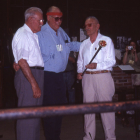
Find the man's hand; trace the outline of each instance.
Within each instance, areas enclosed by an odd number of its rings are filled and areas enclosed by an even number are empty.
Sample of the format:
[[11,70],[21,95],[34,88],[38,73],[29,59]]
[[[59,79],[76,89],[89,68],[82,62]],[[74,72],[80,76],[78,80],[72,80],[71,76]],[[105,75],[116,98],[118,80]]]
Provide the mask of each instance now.
[[14,70],[17,71],[20,69],[20,66],[18,65],[19,64],[14,62],[13,65]]
[[38,85],[38,83],[36,86],[32,86],[33,93],[33,97],[36,98],[40,98],[41,96],[41,91]]
[[75,63],[75,59],[76,58],[70,57],[67,59],[73,63]]
[[82,79],[82,75],[81,77],[82,73],[78,73],[77,75],[77,79],[80,80]]
[[85,66],[85,67],[89,69],[96,69],[97,65],[97,63],[92,63]]

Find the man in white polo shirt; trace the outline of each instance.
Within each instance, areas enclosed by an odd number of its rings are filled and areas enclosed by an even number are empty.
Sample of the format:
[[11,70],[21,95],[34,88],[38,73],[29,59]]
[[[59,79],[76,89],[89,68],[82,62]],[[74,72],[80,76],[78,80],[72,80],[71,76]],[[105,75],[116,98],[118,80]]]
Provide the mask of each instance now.
[[[20,70],[16,71],[15,78],[15,86],[18,98],[18,107],[23,107],[40,106],[42,105],[43,95],[43,90],[44,70],[44,63],[41,54],[40,47],[38,41],[38,37],[35,33],[41,30],[41,26],[43,25],[43,18],[42,14],[43,14],[42,10],[36,7],[31,7],[25,11],[25,23],[22,27],[18,29],[14,36],[12,43],[12,47],[15,60],[15,62],[19,64]],[[17,120],[17,140],[39,140],[40,138],[40,119],[38,118],[36,119],[25,119]]]
[[[98,31],[98,30],[100,26],[99,22],[96,18],[91,16],[86,19],[85,24],[85,29],[89,38],[84,41],[83,42],[80,47],[80,49],[77,64],[78,68],[77,70],[78,74],[77,77],[79,80],[82,79],[83,97],[84,103],[103,102],[113,101],[112,100],[112,95],[113,97],[115,91],[114,86],[114,82],[111,75],[110,71],[112,70],[112,67],[115,63],[115,57],[114,46],[111,39],[109,37],[101,35]],[[115,113],[110,112],[108,113],[101,113],[101,116],[104,130],[105,134],[105,140],[116,140],[115,131]],[[85,123],[84,127],[85,133],[83,140],[94,140],[95,138],[95,133],[96,129],[95,124],[95,114],[89,114],[85,115]],[[90,61],[98,49],[99,47],[99,42],[103,42],[104,45],[94,59],[90,65],[89,63]],[[85,69],[86,68],[88,69],[82,77],[82,73]]]

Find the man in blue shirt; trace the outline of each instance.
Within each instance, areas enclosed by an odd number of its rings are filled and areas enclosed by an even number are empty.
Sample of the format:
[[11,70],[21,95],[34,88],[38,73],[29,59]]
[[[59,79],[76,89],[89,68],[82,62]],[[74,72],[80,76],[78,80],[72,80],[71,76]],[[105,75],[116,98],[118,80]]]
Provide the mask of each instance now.
[[[65,104],[66,102],[66,91],[63,76],[63,72],[65,71],[68,61],[68,59],[70,51],[78,51],[80,46],[80,43],[76,42],[70,42],[70,38],[68,36],[60,26],[62,22],[62,13],[58,7],[53,6],[48,9],[46,16],[47,14],[47,23],[42,27],[41,31],[37,33],[39,40],[39,44],[41,49],[42,55],[44,62],[44,93],[43,102],[44,106],[57,105]],[[44,128],[46,140],[60,140],[60,135],[61,127],[62,117],[48,117],[44,119]]]

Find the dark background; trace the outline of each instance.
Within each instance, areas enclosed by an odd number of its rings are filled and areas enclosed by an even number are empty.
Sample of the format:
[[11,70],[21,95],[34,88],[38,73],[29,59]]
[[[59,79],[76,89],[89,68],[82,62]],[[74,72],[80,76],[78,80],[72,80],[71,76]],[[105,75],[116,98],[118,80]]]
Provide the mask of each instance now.
[[89,16],[93,16],[97,17],[100,23],[100,33],[109,36],[114,40],[114,43],[117,42],[117,36],[121,36],[130,37],[140,41],[140,4],[139,0],[0,0],[0,74],[1,72],[0,83],[1,81],[0,90],[3,92],[0,92],[0,103],[3,103],[3,107],[15,107],[17,102],[16,95],[14,87],[14,71],[12,67],[13,61],[11,46],[11,42],[13,35],[19,27],[23,26],[24,22],[24,13],[27,8],[35,6],[41,8],[44,13],[44,20],[46,20],[46,12],[49,7],[53,5],[59,7],[63,13],[63,17],[62,28],[68,31],[69,37],[77,36],[79,41],[80,28],[83,28],[84,24],[85,18]]
[[83,27],[85,18],[90,15],[92,15],[98,18],[101,25],[100,30],[102,34],[115,38],[118,36],[135,37],[133,38],[139,39],[140,27],[140,4],[139,0],[0,0],[0,10],[1,8],[0,17],[0,27],[1,35],[2,37],[4,33],[8,33],[10,28],[11,29],[12,29],[14,33],[18,28],[22,26],[24,22],[24,11],[29,7],[34,6],[38,7],[42,9],[44,13],[44,18],[46,21],[46,15],[45,15],[48,8],[53,5],[58,6],[62,11],[64,15],[63,18],[62,28],[67,29],[68,29],[70,38],[72,36],[77,36],[79,39],[79,29]]

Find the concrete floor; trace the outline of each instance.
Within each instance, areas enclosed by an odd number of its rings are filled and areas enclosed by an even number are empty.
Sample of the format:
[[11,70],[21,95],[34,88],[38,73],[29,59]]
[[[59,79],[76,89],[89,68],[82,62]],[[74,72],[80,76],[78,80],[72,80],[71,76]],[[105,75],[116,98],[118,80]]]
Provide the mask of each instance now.
[[[84,137],[83,124],[83,115],[74,115],[70,116],[64,116],[62,124],[61,135],[61,140],[82,140],[83,135]],[[139,138],[136,138],[134,123],[134,120],[130,119],[130,125],[127,127],[123,127],[121,123],[121,119],[117,117],[116,118],[116,132],[117,140],[139,140]],[[15,131],[15,120],[5,120],[0,122],[0,134],[3,134],[3,138],[0,138],[0,140],[16,140]],[[96,139],[94,140],[104,140],[104,134],[102,126],[101,121],[98,117],[96,120],[96,129],[97,127],[96,134]],[[41,136],[40,140],[45,140],[45,139],[43,132],[43,128],[41,124]]]

